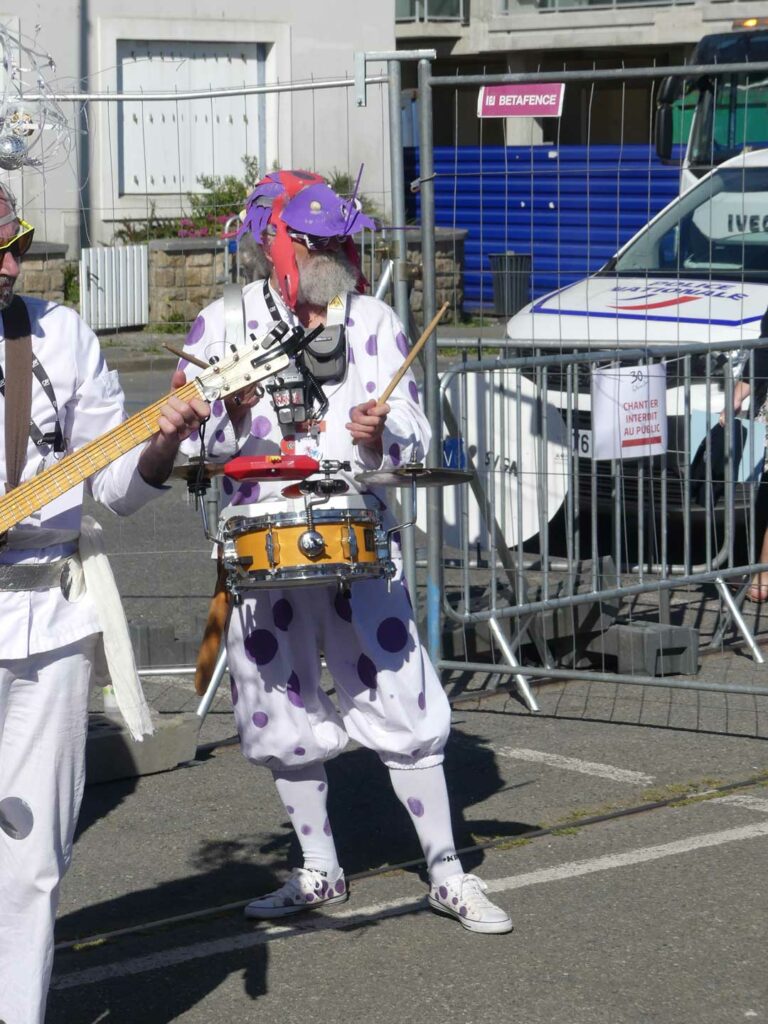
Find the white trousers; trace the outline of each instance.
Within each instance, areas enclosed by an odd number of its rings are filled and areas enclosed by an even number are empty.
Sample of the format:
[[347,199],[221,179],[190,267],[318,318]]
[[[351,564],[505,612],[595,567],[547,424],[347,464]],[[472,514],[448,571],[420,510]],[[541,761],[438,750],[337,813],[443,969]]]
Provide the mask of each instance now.
[[12,1024],[42,1024],[53,957],[53,931],[61,880],[71,860],[74,832],[83,792],[88,698],[96,639],[93,635],[71,645],[25,659],[0,661],[0,1020]]
[[[243,753],[252,762],[287,771],[330,759],[341,752],[350,738],[375,751],[389,768],[424,768],[441,763],[450,727],[450,708],[439,679],[419,639],[406,588],[399,578],[388,587],[384,581],[368,580],[354,582],[349,600],[339,594],[334,584],[255,592],[233,609],[228,631],[227,645],[234,710]],[[336,689],[335,705],[321,687],[320,650],[324,655]]]

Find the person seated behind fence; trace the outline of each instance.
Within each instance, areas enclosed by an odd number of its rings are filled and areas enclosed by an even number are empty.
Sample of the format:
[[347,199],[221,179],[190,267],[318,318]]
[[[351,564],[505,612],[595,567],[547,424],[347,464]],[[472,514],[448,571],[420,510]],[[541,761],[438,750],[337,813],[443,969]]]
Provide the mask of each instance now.
[[[390,587],[383,578],[353,581],[349,596],[339,590],[336,579],[307,587],[249,590],[232,610],[226,638],[234,712],[244,756],[270,769],[302,850],[303,862],[278,889],[252,900],[244,911],[249,918],[276,918],[345,901],[349,894],[327,814],[328,783],[324,762],[342,752],[350,737],[376,752],[388,769],[393,787],[415,827],[428,866],[430,907],[455,918],[472,932],[503,933],[513,928],[508,914],[485,897],[483,882],[463,870],[455,848],[443,763],[451,712],[440,681],[419,640],[397,549],[397,574]],[[319,175],[279,170],[264,177],[249,198],[244,227],[269,259],[269,276],[244,288],[245,320],[253,333],[275,320],[312,329],[325,320],[337,295],[343,303],[341,359],[322,386],[315,410],[308,418],[282,423],[269,395],[215,403],[207,429],[205,459],[222,462],[236,455],[302,454],[351,463],[351,472],[339,474],[349,486],[350,507],[384,508],[383,493],[362,488],[353,474],[375,469],[392,470],[403,461],[423,459],[431,436],[414,377],[408,371],[386,405],[377,400],[408,354],[406,332],[388,305],[364,295],[352,235],[373,224],[354,203],[335,194]],[[289,509],[278,480],[239,484],[225,477],[222,488],[230,503],[221,516],[260,516]],[[223,301],[205,307],[186,340],[185,350],[210,357],[224,352]],[[338,708],[321,687],[321,650],[334,681]],[[186,444],[189,456],[201,455],[199,448]]]
[[[754,349],[751,361],[746,362],[742,377],[735,383],[732,400],[733,415],[738,415],[745,401],[749,397],[755,421],[765,425],[765,444],[768,449],[768,309],[762,317],[760,328],[760,338],[765,340],[767,346]],[[768,572],[756,572],[745,592],[745,597],[751,601],[761,603],[768,600]],[[768,563],[768,521],[764,527],[758,561],[762,563]],[[768,460],[765,460],[761,485],[768,485]],[[766,498],[761,496],[759,504],[762,513],[760,520],[766,520],[765,511]],[[720,414],[720,423],[725,425],[726,409]]]

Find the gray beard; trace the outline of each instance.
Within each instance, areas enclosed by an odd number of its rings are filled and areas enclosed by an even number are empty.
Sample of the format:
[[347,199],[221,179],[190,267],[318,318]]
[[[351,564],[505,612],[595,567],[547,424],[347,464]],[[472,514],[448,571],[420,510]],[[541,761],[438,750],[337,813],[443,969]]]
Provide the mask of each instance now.
[[0,311],[7,309],[13,299],[14,295],[15,279],[0,274]]
[[357,284],[358,274],[344,253],[321,253],[313,254],[299,270],[298,302],[315,306],[326,306],[336,296],[354,290]]

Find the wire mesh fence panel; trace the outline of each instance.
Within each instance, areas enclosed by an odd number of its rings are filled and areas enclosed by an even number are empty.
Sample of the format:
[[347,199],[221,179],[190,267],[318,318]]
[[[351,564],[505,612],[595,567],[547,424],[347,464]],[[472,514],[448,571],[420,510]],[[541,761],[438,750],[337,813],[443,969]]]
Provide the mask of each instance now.
[[[246,198],[258,178],[279,166],[301,167],[323,174],[339,194],[355,198],[386,226],[381,236],[368,230],[358,239],[362,271],[375,289],[385,268],[392,237],[391,205],[386,78],[368,75],[366,106],[361,109],[353,95],[354,78],[266,83],[260,48],[246,54],[253,66],[248,85],[201,77],[199,61],[212,55],[184,44],[147,51],[126,44],[121,55],[120,94],[101,92],[60,99],[69,119],[87,129],[60,173],[80,185],[68,191],[71,208],[51,200],[61,189],[29,190],[29,207],[41,239],[69,234],[83,244],[82,260],[67,259],[66,244],[46,244],[30,254],[18,290],[73,305],[98,333],[108,364],[119,371],[129,414],[140,411],[168,392],[176,359],[164,346],[181,349],[202,308],[221,296],[225,285],[265,276],[269,268],[252,246],[247,255],[237,233]],[[118,519],[88,500],[86,508],[102,522],[110,557],[128,619],[136,657],[156,712],[191,712],[197,704],[191,676],[217,576],[198,506],[207,507],[210,529],[215,529],[217,480],[205,496],[192,497],[183,478],[173,476],[167,494],[128,519]],[[168,74],[183,68],[183,81],[168,89]],[[223,687],[212,710],[229,700]]]
[[[442,397],[442,437],[475,461],[475,496],[443,494],[443,534],[428,540],[430,582],[445,580],[444,667],[504,661],[503,675],[516,677],[522,660],[536,677],[579,675],[657,683],[674,672],[681,687],[695,685],[699,650],[719,648],[726,636],[753,639],[744,596],[759,600],[761,549],[766,520],[761,487],[765,433],[755,369],[768,297],[765,236],[759,214],[768,156],[757,146],[761,126],[743,110],[729,124],[737,146],[693,154],[688,144],[693,110],[702,124],[710,105],[717,109],[726,74],[686,79],[684,69],[580,71],[564,68],[559,74],[429,77],[435,146],[408,152],[409,174],[420,185],[414,209],[463,245],[464,330],[443,343],[454,348],[478,326],[477,346],[489,362],[456,368]],[[534,118],[529,107],[546,83],[566,91],[560,117]],[[468,124],[468,91],[478,94],[478,113],[488,108],[485,90],[491,90],[504,116]],[[436,264],[433,278],[436,303],[450,287]],[[614,391],[612,414],[598,401],[600,388]],[[697,184],[680,198],[681,166]],[[749,108],[742,72],[730,84]],[[509,622],[506,646],[495,630],[494,620]],[[671,113],[661,140],[657,108]],[[651,376],[659,376],[658,392],[642,391]],[[515,104],[527,104],[524,117],[507,116]],[[499,346],[504,359],[491,362],[490,345]],[[446,420],[446,407],[461,410],[461,419]],[[724,581],[735,583],[736,607]],[[753,83],[766,70],[750,68]],[[752,372],[751,385],[736,381]],[[741,401],[751,391],[753,408]]]
[[[357,181],[364,207],[386,225],[391,207],[386,84],[382,76],[369,76],[366,107],[357,105],[352,78],[267,83],[263,47],[255,45],[235,63],[225,50],[235,44],[134,44],[127,40],[118,51],[118,90],[59,96],[63,116],[74,129],[75,142],[63,165],[49,171],[45,166],[18,172],[17,188],[28,216],[36,223],[37,240],[28,257],[20,283],[24,292],[66,302],[80,309],[98,330],[136,328],[145,338],[132,339],[140,349],[147,335],[184,334],[202,306],[220,294],[223,284],[265,267],[241,266],[237,233],[245,200],[258,178],[279,166],[304,167],[322,173],[341,194],[353,194]],[[146,245],[146,302],[126,303],[124,292],[135,290],[137,281],[115,249]],[[365,272],[375,283],[387,248],[367,238],[361,244]],[[80,249],[97,251],[84,265],[78,258]],[[111,316],[98,316],[93,306],[106,306]]]
[[[604,73],[564,69],[562,116],[467,120],[467,92],[502,84],[492,76],[430,80],[405,103],[403,122],[420,118],[421,146],[404,152],[405,178],[413,182],[411,213],[425,228],[392,223],[387,82],[380,76],[369,79],[367,105],[360,107],[353,79],[267,83],[264,54],[257,45],[246,53],[256,85],[235,86],[225,77],[199,88],[193,51],[143,52],[127,43],[120,52],[121,91],[60,98],[68,117],[85,129],[61,175],[71,174],[82,202],[53,207],[44,195],[29,199],[40,214],[43,235],[61,226],[94,249],[141,249],[146,259],[146,313],[130,309],[102,340],[109,360],[125,369],[130,401],[138,406],[167,389],[172,360],[162,354],[165,341],[179,347],[202,307],[220,295],[225,284],[264,273],[245,257],[236,237],[242,203],[257,176],[286,162],[322,172],[341,193],[354,193],[361,164],[366,168],[357,197],[386,223],[385,231],[359,240],[363,270],[373,286],[408,276],[413,320],[426,319],[443,300],[451,304],[455,327],[485,325],[511,362],[500,372],[455,372],[438,409],[428,393],[439,460],[475,467],[477,492],[448,495],[435,530],[433,494],[418,512],[429,543],[427,570],[436,572],[448,619],[462,626],[515,621],[506,654],[534,658],[542,672],[573,669],[584,656],[576,639],[583,621],[603,632],[617,608],[651,600],[660,625],[674,627],[671,605],[678,587],[711,586],[718,575],[746,577],[758,565],[763,525],[755,484],[762,471],[764,432],[754,402],[743,420],[725,419],[731,452],[719,496],[711,468],[713,426],[734,395],[738,373],[751,375],[753,398],[765,373],[752,351],[768,301],[764,223],[759,212],[767,190],[764,151],[757,149],[736,166],[717,166],[709,179],[702,175],[740,140],[758,141],[745,99],[725,147],[716,148],[718,121],[684,169],[696,174],[697,186],[664,209],[680,190],[680,167],[675,164],[703,95],[721,110],[719,84],[706,92],[690,78],[675,92],[654,69]],[[111,542],[131,616],[147,628],[161,607],[177,633],[204,613],[213,575],[207,544],[177,480],[173,519],[153,507],[133,522],[113,524]],[[595,371],[619,377],[639,366],[663,367],[663,453],[598,458],[606,426],[594,415]],[[27,264],[20,289],[78,304],[77,285],[118,301],[138,286],[115,261],[88,263],[82,273],[52,245]],[[717,610],[709,639],[719,644],[740,614],[726,603],[728,621]],[[659,145],[656,110],[672,107],[671,146]],[[632,427],[641,452],[650,408],[637,406]],[[164,89],[169,69],[185,67],[185,89]],[[694,498],[691,464],[702,443],[704,471]],[[407,269],[389,262],[401,237],[406,237]],[[585,589],[603,596],[592,620],[586,611]],[[515,75],[509,84],[524,91],[543,77]],[[180,664],[184,637],[177,636],[168,664]],[[597,668],[621,675],[602,650]],[[498,658],[498,635],[488,636],[488,657]],[[130,361],[137,349],[145,353],[140,369]],[[424,386],[437,386],[428,362]],[[436,224],[434,244],[427,246],[430,220]]]
[[[661,453],[656,431],[669,438],[675,428],[674,406],[664,408],[668,363],[658,347],[627,351],[621,365],[607,352],[466,360],[446,369],[442,382],[448,453],[458,451],[473,474],[471,482],[443,492],[444,666],[456,672],[463,661],[468,669],[555,678],[601,678],[614,682],[672,683],[741,693],[740,683],[693,683],[700,669],[699,654],[719,649],[725,637],[747,643],[756,654],[753,633],[764,634],[764,623],[733,598],[745,596],[750,578],[766,570],[762,550],[766,517],[761,498],[764,425],[753,412],[739,419],[713,411],[712,426],[698,452],[691,450],[689,431],[678,430]],[[700,386],[733,394],[732,349],[719,345],[681,347],[674,385],[689,394]],[[592,408],[600,414],[600,443],[589,453],[577,450],[573,391],[563,403],[563,383],[592,377]],[[759,391],[754,365],[760,342],[742,342],[738,354],[746,379]],[[494,640],[495,624],[502,623],[515,660],[505,663]],[[638,388],[638,366],[645,370],[646,382]],[[643,435],[642,445],[634,445],[638,429]]]

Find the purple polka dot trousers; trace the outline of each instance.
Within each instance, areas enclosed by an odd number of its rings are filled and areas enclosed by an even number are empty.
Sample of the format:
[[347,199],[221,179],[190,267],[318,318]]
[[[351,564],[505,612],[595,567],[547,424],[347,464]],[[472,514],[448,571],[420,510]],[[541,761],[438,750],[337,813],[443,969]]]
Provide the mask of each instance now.
[[[330,759],[342,751],[350,738],[377,752],[386,766],[395,768],[426,767],[441,763],[450,725],[450,707],[437,675],[419,641],[406,587],[400,579],[393,581],[390,592],[380,579],[353,582],[349,599],[339,595],[335,584],[255,591],[232,611],[227,640],[233,704],[243,754],[253,762],[287,770]],[[320,655],[324,655],[335,686],[335,704],[322,688]]]

